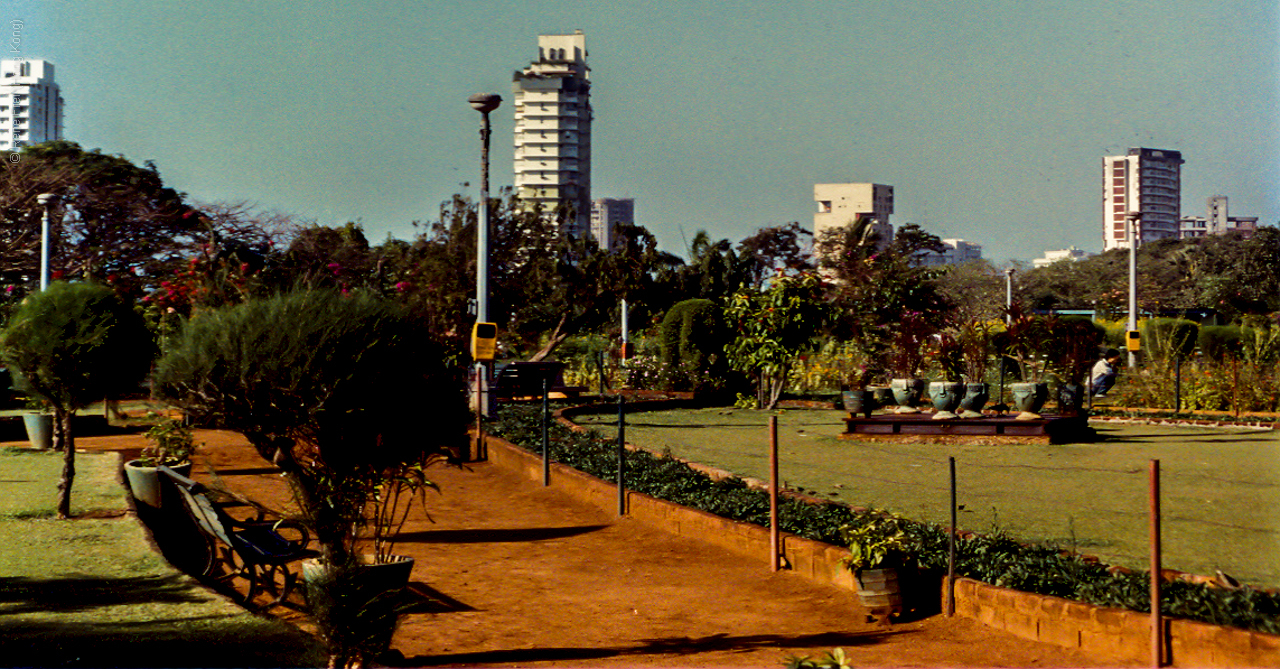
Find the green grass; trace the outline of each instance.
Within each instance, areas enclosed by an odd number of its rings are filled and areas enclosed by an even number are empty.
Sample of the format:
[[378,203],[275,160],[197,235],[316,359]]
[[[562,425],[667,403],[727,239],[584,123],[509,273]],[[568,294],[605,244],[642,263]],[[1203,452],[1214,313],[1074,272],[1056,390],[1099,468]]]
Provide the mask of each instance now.
[[[1244,581],[1265,586],[1280,586],[1280,471],[1280,435],[1270,431],[1095,424],[1103,440],[1097,443],[1056,445],[941,445],[839,441],[845,413],[833,410],[788,410],[779,412],[781,477],[790,488],[802,488],[824,498],[888,509],[917,520],[948,523],[948,455],[957,459],[959,527],[983,532],[997,527],[1030,541],[1049,540],[1129,567],[1145,568],[1148,558],[1148,462],[1161,460],[1164,556],[1165,567],[1211,575],[1218,568]],[[627,425],[628,442],[761,480],[767,480],[768,412],[719,408],[630,414]],[[582,416],[579,421],[613,435],[616,415]]]
[[280,621],[252,615],[172,568],[154,551],[138,521],[123,513],[127,504],[115,474],[119,460],[114,454],[80,454],[73,499],[84,500],[72,506],[118,518],[82,518],[65,521],[51,520],[60,453],[0,453],[0,552],[0,652],[5,666],[320,666],[326,660],[315,639]]

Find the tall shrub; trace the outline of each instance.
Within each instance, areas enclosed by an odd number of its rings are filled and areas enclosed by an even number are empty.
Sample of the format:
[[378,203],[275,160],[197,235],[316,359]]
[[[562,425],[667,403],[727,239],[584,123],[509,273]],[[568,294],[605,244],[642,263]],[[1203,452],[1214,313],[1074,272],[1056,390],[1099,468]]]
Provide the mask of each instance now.
[[715,302],[705,299],[692,299],[677,303],[666,314],[661,324],[661,347],[662,363],[673,366],[686,365],[695,370],[702,371],[709,370],[714,364],[723,360],[725,340],[722,310]]
[[372,657],[385,648],[369,647],[369,638],[389,643],[390,634],[356,634],[361,622],[378,610],[377,602],[346,589],[356,582],[344,574],[355,571],[359,530],[371,522],[370,507],[376,500],[377,484],[463,440],[468,416],[462,383],[444,364],[444,353],[401,306],[361,292],[344,295],[332,290],[300,290],[203,314],[189,322],[180,339],[158,364],[157,380],[163,395],[189,411],[194,418],[242,432],[265,459],[277,465],[289,479],[298,505],[318,540],[322,561],[336,573],[329,583],[343,592],[328,593],[350,614],[346,620],[333,620],[324,632],[333,660],[340,665]]
[[1240,326],[1230,325],[1223,325],[1219,326],[1204,326],[1200,327],[1197,338],[1197,343],[1203,355],[1207,358],[1217,361],[1223,361],[1229,356],[1235,357],[1240,355],[1242,348],[1242,334]]
[[1171,360],[1176,356],[1189,357],[1196,348],[1200,325],[1190,320],[1174,318],[1153,318],[1144,322],[1142,329],[1142,345],[1149,357],[1159,360]]
[[147,372],[154,353],[153,341],[141,316],[117,297],[111,288],[95,284],[54,282],[44,291],[31,295],[19,305],[3,332],[3,355],[20,389],[48,402],[61,429],[64,464],[59,485],[58,518],[70,516],[70,496],[75,474],[75,451],[71,420],[75,413],[89,404],[136,387]]

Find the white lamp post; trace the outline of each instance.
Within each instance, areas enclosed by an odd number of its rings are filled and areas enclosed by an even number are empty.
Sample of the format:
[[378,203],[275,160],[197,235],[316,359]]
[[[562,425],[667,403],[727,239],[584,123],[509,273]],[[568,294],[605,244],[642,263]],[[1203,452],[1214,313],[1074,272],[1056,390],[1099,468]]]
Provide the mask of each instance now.
[[1011,322],[1012,296],[1012,278],[1016,270],[1012,267],[1005,269],[1006,279],[1006,321],[1007,323]]
[[[469,97],[468,101],[472,107],[482,113],[481,137],[482,141],[480,207],[477,229],[476,310],[477,323],[491,323],[488,307],[488,273],[490,218],[489,209],[489,158],[490,128],[489,113],[498,107],[502,99],[497,94],[477,94]],[[477,412],[486,416],[491,413],[490,400],[487,393],[492,381],[492,361],[477,362]]]
[[[1126,229],[1129,247],[1129,312],[1127,324],[1127,333],[1136,331],[1137,310],[1136,287],[1136,250],[1139,238],[1138,225],[1144,214],[1140,211],[1132,211],[1125,214],[1129,224]],[[1136,354],[1130,349],[1128,353],[1128,368],[1136,368]],[[1128,336],[1126,333],[1126,345]]]
[[41,243],[40,288],[42,292],[47,288],[49,281],[49,235],[51,210],[58,200],[55,194],[44,193],[37,195],[37,201],[43,209],[42,220]]

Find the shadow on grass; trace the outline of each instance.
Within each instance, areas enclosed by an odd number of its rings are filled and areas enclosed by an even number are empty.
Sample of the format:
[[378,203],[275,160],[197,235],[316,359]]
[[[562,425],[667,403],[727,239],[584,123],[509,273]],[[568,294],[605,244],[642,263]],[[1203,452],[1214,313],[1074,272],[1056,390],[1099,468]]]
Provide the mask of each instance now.
[[73,577],[54,579],[36,579],[21,577],[0,578],[0,631],[8,627],[5,616],[32,612],[61,613],[75,612],[104,607],[147,603],[192,603],[206,600],[194,595],[190,582],[179,574],[165,576],[146,576],[118,578]]
[[582,526],[543,528],[448,530],[429,530],[414,532],[405,532],[397,535],[397,543],[415,542],[420,543],[504,543],[527,542],[571,537],[606,529],[609,525],[589,525]]
[[722,634],[700,637],[674,637],[640,640],[636,645],[595,648],[580,647],[510,649],[405,658],[402,666],[438,666],[571,661],[620,657],[637,658],[648,655],[672,655],[683,656],[715,652],[738,652],[761,649],[779,649],[797,647],[822,648],[866,646],[879,643],[892,635],[910,633],[905,631],[837,632],[793,636],[765,634],[733,636]]

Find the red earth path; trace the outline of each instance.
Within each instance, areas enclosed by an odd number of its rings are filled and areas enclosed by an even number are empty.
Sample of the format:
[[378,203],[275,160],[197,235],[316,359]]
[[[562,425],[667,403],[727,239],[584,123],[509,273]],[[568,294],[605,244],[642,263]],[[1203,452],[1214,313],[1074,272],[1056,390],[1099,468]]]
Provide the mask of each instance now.
[[[407,666],[614,666],[781,667],[786,656],[820,655],[837,647],[844,648],[851,666],[1115,666],[1075,651],[1023,640],[968,620],[938,616],[891,625],[869,622],[854,593],[812,583],[789,572],[770,573],[765,559],[750,559],[700,541],[677,537],[597,509],[487,462],[457,468],[435,467],[430,474],[442,491],[428,496],[431,521],[416,512],[405,527],[396,552],[415,557],[411,588],[424,598],[403,621],[393,643]],[[237,433],[198,430],[200,453],[230,488],[276,509],[290,507],[287,483]],[[135,451],[143,445],[141,436],[80,439],[76,443],[83,449]],[[279,607],[272,612],[307,627],[301,614]],[[209,478],[198,463],[194,478]]]

